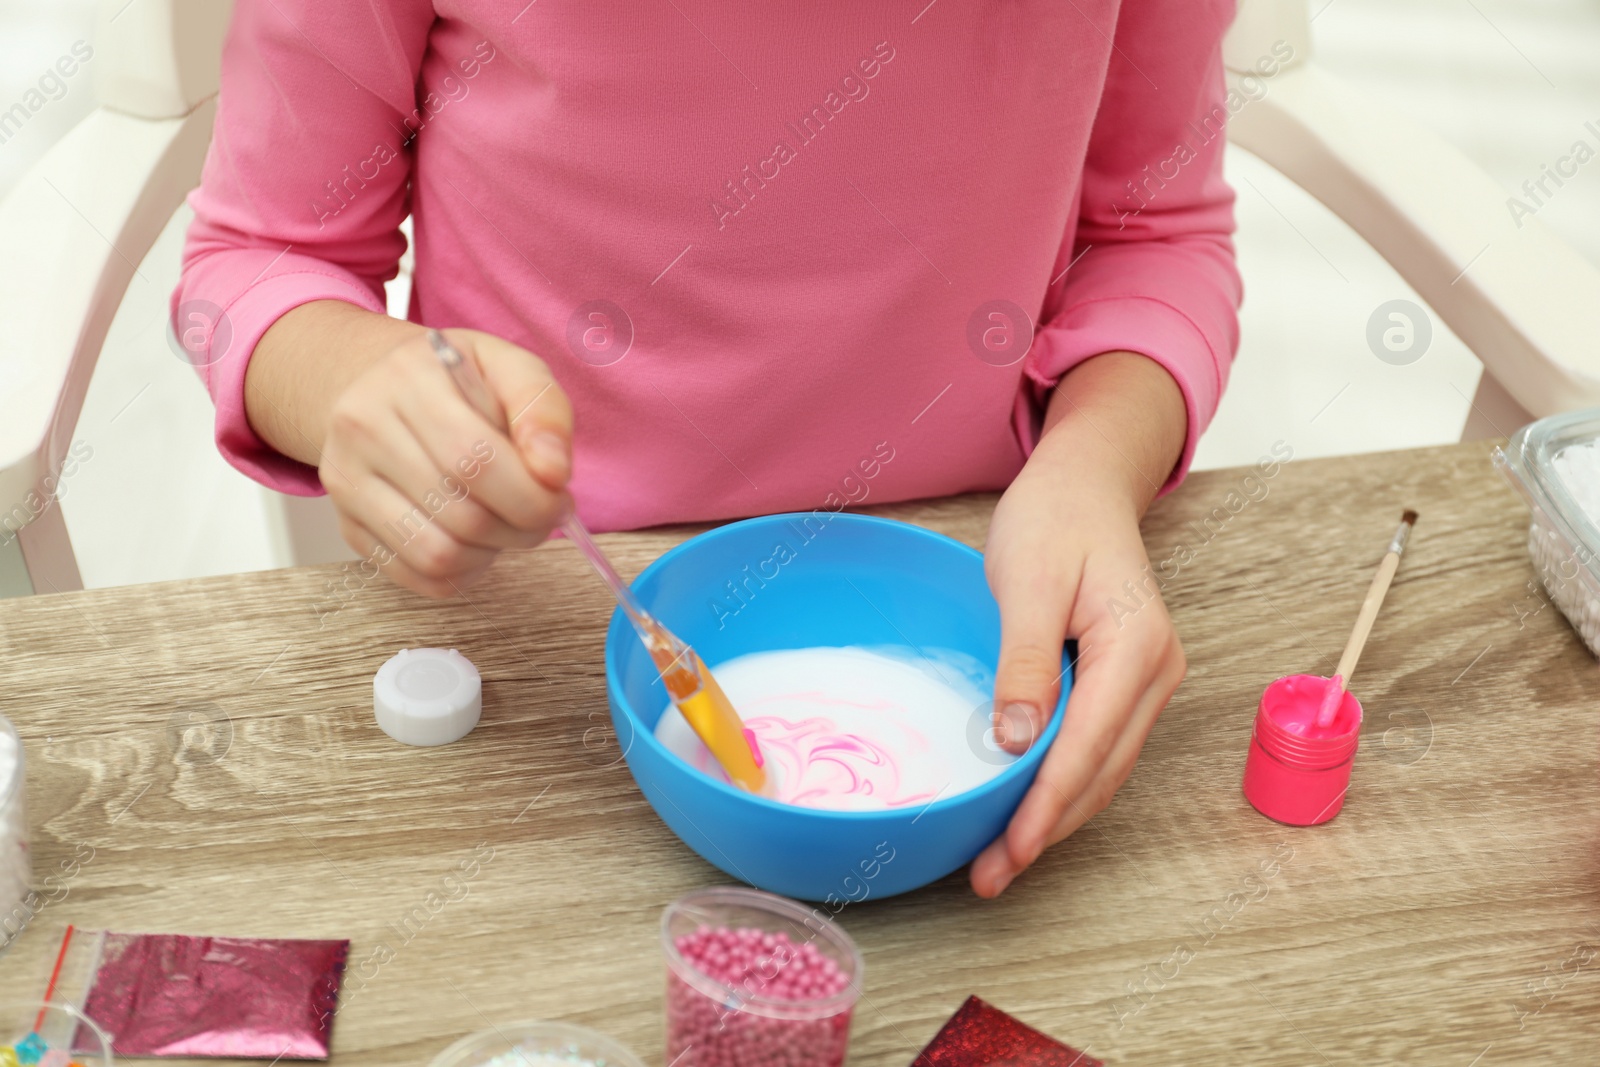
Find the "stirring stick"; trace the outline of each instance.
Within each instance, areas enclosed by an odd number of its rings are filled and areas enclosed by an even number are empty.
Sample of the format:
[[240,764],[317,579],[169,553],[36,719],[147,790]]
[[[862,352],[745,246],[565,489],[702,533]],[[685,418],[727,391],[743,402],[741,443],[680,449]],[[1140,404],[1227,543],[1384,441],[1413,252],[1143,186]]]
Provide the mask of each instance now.
[[[744,727],[741,719],[698,654],[645,610],[574,511],[569,511],[561,527],[613,593],[657,666],[664,683],[683,716],[735,784],[758,794],[765,786],[764,764],[755,735]],[[431,346],[465,399],[496,428],[509,434],[509,426],[503,410],[484,381],[474,361],[454,347],[435,329],[427,334]]]
[[32,1030],[36,1033],[43,1027],[48,1009],[53,997],[66,955],[76,927],[69,923],[66,928],[47,986],[43,1001]]
[[1324,729],[1332,723],[1354,670],[1397,569],[1418,513],[1407,508],[1365,597],[1356,622],[1333,677],[1330,681],[1316,719],[1316,726]]

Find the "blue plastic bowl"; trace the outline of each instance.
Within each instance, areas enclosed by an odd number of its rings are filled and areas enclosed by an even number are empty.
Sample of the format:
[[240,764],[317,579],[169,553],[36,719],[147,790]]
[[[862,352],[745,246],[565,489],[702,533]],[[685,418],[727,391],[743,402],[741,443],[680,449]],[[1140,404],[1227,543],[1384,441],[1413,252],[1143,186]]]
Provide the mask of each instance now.
[[[762,517],[721,526],[666,552],[632,583],[641,602],[713,666],[745,653],[817,646],[903,646],[954,650],[972,656],[993,673],[998,660],[1001,625],[978,551],[920,527],[884,519],[823,511]],[[664,822],[696,853],[725,872],[753,886],[794,898],[831,902],[891,896],[923,886],[967,864],[1006,827],[1058,730],[1072,675],[1064,653],[1061,703],[1039,743],[986,784],[925,806],[864,812],[806,809],[757,797],[694,770],[657,741],[652,730],[669,699],[656,669],[620,608],[612,618],[606,645],[607,687],[617,739],[639,788]]]

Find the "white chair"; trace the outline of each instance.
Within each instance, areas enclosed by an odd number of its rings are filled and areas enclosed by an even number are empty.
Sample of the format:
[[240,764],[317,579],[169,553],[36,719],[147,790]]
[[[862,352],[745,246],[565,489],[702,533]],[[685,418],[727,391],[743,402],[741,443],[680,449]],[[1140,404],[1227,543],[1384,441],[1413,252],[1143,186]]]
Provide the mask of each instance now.
[[[82,583],[54,488],[107,332],[134,273],[199,176],[210,139],[223,34],[233,5],[227,0],[101,0],[94,37],[94,79],[98,106],[31,169],[0,205],[0,583],[0,596],[78,589]],[[291,554],[298,563],[346,556],[325,500],[277,497]]]
[[1262,159],[1323,203],[1379,252],[1483,363],[1483,372],[1462,437],[1467,440],[1506,434],[1536,417],[1600,403],[1600,271],[1534,218],[1515,223],[1506,205],[1508,193],[1449,143],[1324,72],[1313,61],[1307,6],[1302,0],[1244,0],[1225,44],[1225,60],[1234,86],[1281,40],[1293,49],[1293,60],[1229,126],[1230,141]]
[[[221,41],[231,2],[219,0],[103,0],[95,38],[98,108],[50,151],[0,205],[0,524],[0,596],[81,588],[67,530],[51,494],[106,333],[134,270],[199,176],[211,130]],[[1224,49],[1231,81],[1247,87],[1258,62],[1284,41],[1293,57],[1270,77],[1270,90],[1237,113],[1229,137],[1322,201],[1380,253],[1482,361],[1484,370],[1464,437],[1506,432],[1533,417],[1600,402],[1600,272],[1532,218],[1517,228],[1505,207],[1507,193],[1446,142],[1338,82],[1313,63],[1306,0],[1243,0]],[[326,500],[281,499],[296,561],[328,558],[332,525]]]

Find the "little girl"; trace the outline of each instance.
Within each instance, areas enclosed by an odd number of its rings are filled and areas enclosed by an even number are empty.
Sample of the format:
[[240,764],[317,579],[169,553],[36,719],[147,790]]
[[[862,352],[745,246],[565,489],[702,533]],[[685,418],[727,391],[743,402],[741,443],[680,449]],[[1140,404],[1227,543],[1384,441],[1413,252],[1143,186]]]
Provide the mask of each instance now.
[[[1057,700],[1062,642],[1075,636],[1082,652],[1063,730],[1007,832],[972,864],[973,888],[988,897],[1109,803],[1185,671],[1184,653],[1158,598],[1131,616],[1107,607],[1130,580],[1148,588],[1139,520],[1153,497],[1178,482],[1218,401],[1237,340],[1231,192],[1223,180],[1221,36],[1233,13],[1228,0],[392,0],[238,0],[224,56],[217,119],[172,310],[217,403],[217,445],[234,466],[283,493],[331,495],[348,543],[402,585],[433,597],[456,594],[485,572],[500,550],[542,542],[571,502],[600,531],[1003,489],[986,541],[987,574],[1003,618],[995,723],[1010,748],[1024,750]],[[423,335],[430,325],[475,357],[512,423],[502,436],[460,398]],[[413,218],[416,263],[408,322],[385,317],[383,283],[397,274],[405,216]]]

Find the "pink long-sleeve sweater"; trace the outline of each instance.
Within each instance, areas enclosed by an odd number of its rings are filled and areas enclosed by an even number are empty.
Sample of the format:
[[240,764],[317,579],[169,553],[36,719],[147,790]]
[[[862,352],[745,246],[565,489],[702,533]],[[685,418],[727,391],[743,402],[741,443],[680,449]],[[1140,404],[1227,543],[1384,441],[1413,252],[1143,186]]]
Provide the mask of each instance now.
[[262,332],[293,306],[331,297],[379,312],[404,247],[400,221],[414,217],[415,265],[411,320],[492,331],[544,357],[576,407],[574,499],[597,530],[924,497],[1008,485],[1034,444],[1047,391],[1074,364],[1108,350],[1134,350],[1166,366],[1186,396],[1189,440],[1175,482],[1215,409],[1236,344],[1239,285],[1231,254],[1232,195],[1221,175],[1226,101],[1218,43],[1234,7],[1228,0],[770,0],[752,4],[712,0],[238,0],[226,46],[218,114],[172,310],[217,403],[216,443],[238,469],[285,493],[319,493],[316,471],[273,451],[249,427],[242,395],[247,361]]

